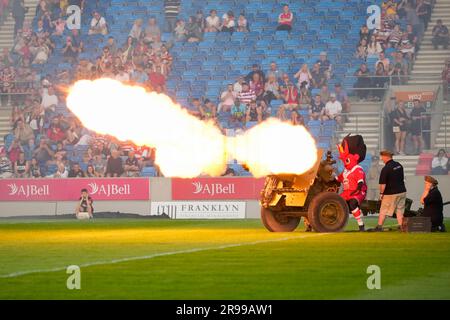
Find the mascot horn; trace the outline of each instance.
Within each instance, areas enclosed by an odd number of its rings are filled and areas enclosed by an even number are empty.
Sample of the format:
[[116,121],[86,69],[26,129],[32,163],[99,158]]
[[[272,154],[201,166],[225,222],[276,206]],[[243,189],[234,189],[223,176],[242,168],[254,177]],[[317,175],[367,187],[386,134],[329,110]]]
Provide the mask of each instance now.
[[367,149],[362,136],[360,135],[356,135],[352,136],[348,135],[343,140],[341,144],[337,146],[340,154],[340,159],[343,161],[345,169],[336,179],[343,185],[343,192],[340,194],[343,199],[345,199],[353,216],[357,220],[360,232],[365,230],[360,207],[361,203],[366,198],[367,188],[365,172],[359,164],[365,159]]

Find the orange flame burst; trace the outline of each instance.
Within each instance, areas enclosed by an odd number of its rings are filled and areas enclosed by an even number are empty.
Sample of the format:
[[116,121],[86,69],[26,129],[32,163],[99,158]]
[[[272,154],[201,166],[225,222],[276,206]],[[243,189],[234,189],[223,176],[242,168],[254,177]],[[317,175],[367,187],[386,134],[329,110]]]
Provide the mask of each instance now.
[[227,159],[231,157],[247,164],[254,176],[260,177],[268,174],[287,173],[302,174],[311,168],[317,160],[317,152],[314,140],[303,126],[295,126],[272,119],[260,124],[241,136],[230,138],[224,137],[214,123],[202,121],[191,115],[165,95],[146,92],[142,87],[125,85],[112,79],[100,79],[93,81],[85,80],[79,81],[70,89],[67,101],[68,108],[80,119],[84,126],[101,134],[108,134],[116,137],[120,140],[129,140],[139,145],[148,145],[157,149],[156,162],[165,176],[170,177],[192,178],[204,174],[212,176],[219,176],[225,171]]

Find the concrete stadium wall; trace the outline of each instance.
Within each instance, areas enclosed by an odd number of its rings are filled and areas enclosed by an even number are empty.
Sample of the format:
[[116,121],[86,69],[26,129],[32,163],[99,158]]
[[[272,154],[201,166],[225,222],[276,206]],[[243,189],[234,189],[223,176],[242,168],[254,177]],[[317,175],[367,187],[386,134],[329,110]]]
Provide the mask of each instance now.
[[[150,183],[151,197],[150,201],[95,201],[95,212],[112,212],[131,213],[143,215],[150,215],[151,201],[155,201],[161,202],[172,201],[172,183],[171,179],[163,178],[152,178]],[[34,216],[43,215],[57,215],[70,214],[74,213],[77,202],[73,201],[47,202],[27,202],[0,202],[0,217]],[[407,177],[406,181],[408,192],[408,197],[414,200],[413,209],[417,209],[420,205],[419,200],[423,190],[423,177],[419,176]],[[260,216],[260,209],[258,201],[254,200],[230,200],[230,202],[246,202],[246,212],[245,217],[248,219],[258,219]],[[440,183],[439,187],[443,195],[444,201],[450,201],[450,176],[438,177]],[[450,206],[446,206],[445,216],[450,217]],[[228,201],[226,200],[213,200],[216,201]]]

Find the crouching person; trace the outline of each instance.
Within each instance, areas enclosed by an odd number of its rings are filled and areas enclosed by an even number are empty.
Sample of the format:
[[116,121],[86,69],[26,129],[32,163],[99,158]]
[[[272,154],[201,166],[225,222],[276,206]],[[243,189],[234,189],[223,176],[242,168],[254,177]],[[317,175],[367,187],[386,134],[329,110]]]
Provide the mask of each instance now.
[[76,214],[77,219],[82,220],[89,219],[93,218],[93,211],[94,211],[92,198],[89,195],[87,189],[82,189],[81,192],[81,197],[79,198],[79,202],[77,206],[75,214]]
[[430,176],[425,176],[425,183],[424,192],[421,198],[421,202],[424,206],[423,216],[431,218],[432,228],[432,232],[445,232],[446,230],[445,226],[443,222],[443,201],[442,196],[438,188],[438,181]]

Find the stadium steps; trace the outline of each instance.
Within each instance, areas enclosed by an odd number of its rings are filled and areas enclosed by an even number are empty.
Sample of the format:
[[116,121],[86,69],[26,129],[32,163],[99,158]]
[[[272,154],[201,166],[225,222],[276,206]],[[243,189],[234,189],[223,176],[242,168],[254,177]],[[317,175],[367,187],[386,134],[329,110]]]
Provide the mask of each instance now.
[[438,19],[442,19],[443,23],[448,27],[450,27],[450,0],[438,0],[434,7],[431,20],[426,31],[425,31],[421,46],[416,59],[412,72],[411,72],[409,84],[415,85],[442,84],[441,75],[445,62],[450,56],[450,49],[446,50],[442,50],[440,46],[438,50],[434,50],[432,43],[432,30]]
[[358,115],[354,115],[350,114],[347,121],[337,135],[339,142],[348,134],[361,134],[364,138],[369,153],[373,155],[378,153],[380,148],[379,134],[380,130],[380,114],[377,115],[376,112],[380,112],[381,108],[381,103],[377,102],[352,102],[351,106],[351,110],[358,112]]
[[419,155],[403,155],[405,156],[400,155],[396,155],[395,157],[394,155],[395,160],[402,164],[404,171],[405,176],[415,176],[416,174],[416,170],[419,160]]
[[444,116],[441,123],[440,130],[437,135],[434,147],[437,149],[441,149],[442,148],[447,150],[450,145],[450,114],[446,114],[448,115],[444,115]]
[[[9,15],[4,23],[0,28],[0,51],[4,48],[11,49],[14,43],[14,25],[15,23],[11,13]],[[36,10],[39,0],[24,0],[25,6],[29,8],[28,12],[26,13],[25,22],[31,23],[35,16]]]
[[4,141],[3,137],[4,137],[8,134],[9,134],[12,128],[10,122],[10,115],[11,111],[8,109],[1,108],[0,111],[0,138],[1,136],[0,143],[0,147],[4,146]]

